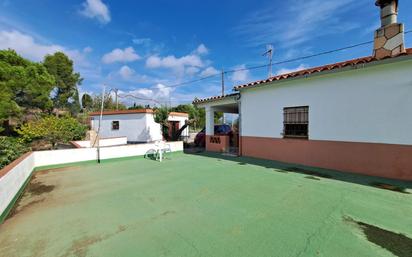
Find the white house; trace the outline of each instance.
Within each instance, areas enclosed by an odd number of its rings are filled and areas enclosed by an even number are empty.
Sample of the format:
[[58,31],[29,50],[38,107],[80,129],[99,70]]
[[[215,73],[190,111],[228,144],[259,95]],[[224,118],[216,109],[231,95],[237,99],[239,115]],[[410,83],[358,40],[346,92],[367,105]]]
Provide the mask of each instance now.
[[218,151],[225,150],[227,141],[213,134],[213,114],[217,111],[239,114],[239,155],[279,161],[283,162],[406,180],[412,180],[412,58],[412,50],[404,47],[403,24],[397,24],[397,0],[383,0],[376,3],[381,9],[382,26],[376,31],[373,55],[366,57],[285,74],[235,87],[234,94],[197,100],[193,103],[206,109],[206,148],[210,151]]
[[[127,143],[142,143],[151,142],[162,139],[161,128],[160,124],[156,123],[154,119],[154,111],[151,109],[143,109],[139,110],[130,110],[108,111],[104,111],[103,114],[99,133],[101,138],[106,138],[127,137]],[[188,120],[188,114],[184,113],[170,112],[169,117],[170,131],[182,128]],[[89,114],[90,118],[91,130],[98,131],[99,127],[100,111]],[[188,136],[189,126],[182,132],[182,136]]]

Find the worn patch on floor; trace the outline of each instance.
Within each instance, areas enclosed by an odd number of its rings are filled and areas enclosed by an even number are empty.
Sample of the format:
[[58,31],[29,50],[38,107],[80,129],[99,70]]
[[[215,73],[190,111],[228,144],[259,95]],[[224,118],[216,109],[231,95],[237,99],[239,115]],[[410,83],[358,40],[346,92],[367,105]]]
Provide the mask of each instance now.
[[330,175],[314,171],[295,167],[290,167],[283,170],[290,172],[294,172],[309,175],[318,177],[329,178],[333,178]]
[[370,185],[378,188],[388,190],[402,193],[406,194],[410,194],[410,193],[406,191],[406,188],[394,185],[384,183],[376,182],[371,182]]
[[358,221],[357,221],[348,216],[344,217],[344,221],[351,223],[356,224],[358,228],[362,230],[366,237],[368,241],[369,241],[389,251],[395,255],[401,257],[412,257],[412,239],[403,234],[390,231],[376,226]]

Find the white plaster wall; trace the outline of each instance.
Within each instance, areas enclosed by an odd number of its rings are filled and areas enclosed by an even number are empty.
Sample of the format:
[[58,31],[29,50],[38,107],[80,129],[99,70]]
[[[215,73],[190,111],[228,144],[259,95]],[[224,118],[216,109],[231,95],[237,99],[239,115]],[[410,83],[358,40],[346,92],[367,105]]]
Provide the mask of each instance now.
[[[35,166],[37,167],[77,162],[93,160],[97,160],[97,148],[78,148],[76,149],[55,150],[47,151],[38,151],[33,153],[35,158]],[[108,159],[125,157],[136,156],[140,156],[144,155],[147,151],[151,149],[155,149],[155,143],[148,143],[146,144],[138,144],[121,146],[105,147],[100,148],[100,159]],[[172,152],[183,151],[183,144],[182,140],[177,142],[167,142],[171,147]]]
[[146,122],[147,130],[150,140],[148,140],[148,142],[152,142],[158,140],[162,140],[163,138],[161,131],[161,125],[155,122],[153,113],[151,114],[146,116]]
[[[179,123],[179,129],[183,127],[186,123],[187,120],[188,122],[188,117],[173,115],[169,115],[168,120],[171,121],[178,121]],[[183,131],[181,135],[181,136],[188,137],[189,135],[189,126],[187,126]]]
[[0,179],[0,214],[2,214],[6,209],[18,192],[30,175],[35,166],[34,155],[32,153],[19,163],[15,167],[2,177]]
[[401,62],[374,66],[322,76],[275,83],[269,86],[245,90],[241,91],[242,135],[246,136],[282,138],[283,126],[283,107],[309,106],[309,138],[315,140],[331,140],[342,141],[399,144],[412,145],[412,137],[410,133],[412,126],[412,60],[405,60]]
[[[117,137],[115,138],[104,138],[100,139],[99,144],[100,147],[112,146],[125,145],[127,144],[127,137]],[[87,148],[91,147],[91,143],[88,139],[87,141],[75,141],[73,142],[79,145],[83,148]]]
[[[132,142],[149,142],[154,141],[158,139],[157,132],[160,133],[160,126],[157,126],[150,121],[153,120],[153,114],[141,113],[135,113],[131,114],[107,115],[103,115],[100,132],[100,136],[104,138],[111,137],[127,137],[127,141]],[[92,116],[91,125],[92,123],[92,129],[96,131],[98,130],[99,116]],[[119,130],[112,130],[112,121],[119,121]]]

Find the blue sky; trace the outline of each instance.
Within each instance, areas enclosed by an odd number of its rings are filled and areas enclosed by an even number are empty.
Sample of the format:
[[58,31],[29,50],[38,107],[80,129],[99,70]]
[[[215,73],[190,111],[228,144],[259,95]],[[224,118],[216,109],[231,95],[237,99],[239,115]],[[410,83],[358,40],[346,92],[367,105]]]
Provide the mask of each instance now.
[[[104,83],[109,88],[118,88],[122,93],[147,98],[154,98],[163,103],[170,102],[174,104],[191,102],[194,97],[204,97],[220,94],[220,77],[216,77],[196,83],[174,88],[167,86],[215,74],[222,69],[228,70],[263,64],[268,61],[262,55],[268,43],[272,43],[275,49],[274,62],[289,59],[372,40],[374,30],[379,27],[379,10],[372,0],[301,0],[207,1],[188,0],[174,1],[167,0],[159,1],[67,0],[63,1],[43,0],[30,1],[24,0],[0,0],[0,48],[13,48],[19,53],[32,60],[41,61],[44,55],[58,51],[65,51],[75,62],[76,71],[80,72],[84,79],[80,92],[99,93]],[[273,67],[273,74],[370,55],[373,47],[368,45],[342,52],[295,62]],[[267,77],[268,70],[264,69],[237,72],[225,75],[226,93],[230,93],[232,86]],[[406,30],[412,30],[412,1],[400,0],[399,21],[405,23]],[[406,35],[406,46],[411,46],[412,37],[412,33]],[[124,99],[128,103],[133,103],[134,99]]]

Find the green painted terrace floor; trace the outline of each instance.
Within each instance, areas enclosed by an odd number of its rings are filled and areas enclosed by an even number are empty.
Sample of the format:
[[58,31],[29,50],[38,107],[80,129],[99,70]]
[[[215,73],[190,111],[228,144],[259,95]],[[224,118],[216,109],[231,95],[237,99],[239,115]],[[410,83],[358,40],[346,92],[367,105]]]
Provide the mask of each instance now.
[[[140,256],[144,257],[157,256],[206,256],[233,256],[237,257],[294,256],[412,256],[412,203],[411,184],[381,181],[375,178],[362,177],[323,170],[305,170],[300,167],[289,167],[278,163],[247,158],[238,158],[204,154],[194,155],[178,153],[161,163],[141,158],[103,162],[100,166],[93,163],[79,164],[36,172],[32,180],[9,217],[0,227],[0,256]],[[372,186],[386,183],[398,185],[398,191],[390,191]]]

